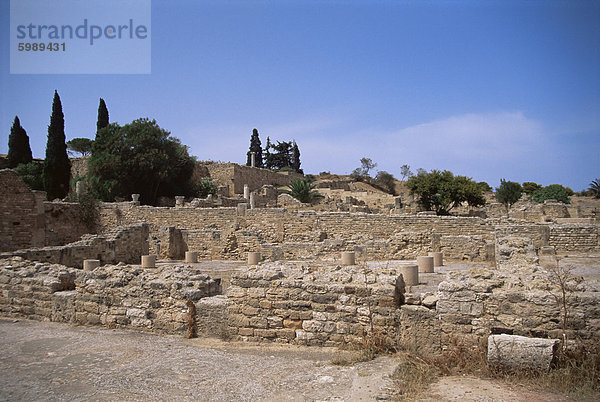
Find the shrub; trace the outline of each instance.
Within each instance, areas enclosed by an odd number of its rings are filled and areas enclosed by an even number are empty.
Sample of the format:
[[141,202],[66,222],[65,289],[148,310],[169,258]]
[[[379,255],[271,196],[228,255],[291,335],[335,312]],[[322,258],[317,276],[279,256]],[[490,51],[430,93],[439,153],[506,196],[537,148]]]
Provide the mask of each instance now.
[[375,184],[382,189],[388,193],[392,195],[396,195],[395,188],[395,179],[393,175],[385,171],[379,171],[376,176],[374,184]]
[[35,190],[44,190],[44,186],[42,177],[43,171],[43,164],[36,162],[32,162],[25,164],[20,164],[13,170],[18,174],[19,174],[25,183],[30,189]]
[[534,182],[523,182],[522,184],[523,192],[529,195],[533,194],[536,191],[542,188],[543,186]]
[[304,179],[298,179],[291,182],[288,186],[289,190],[283,190],[283,193],[288,194],[295,198],[301,202],[306,203],[310,203],[318,199],[323,198],[323,196],[315,190],[315,183],[310,183]]
[[200,198],[205,198],[210,194],[214,195],[217,191],[217,187],[212,180],[212,178],[208,177],[202,177],[202,178],[199,183],[198,188],[198,194]]
[[520,184],[516,182],[506,181],[505,179],[501,179],[501,184],[496,190],[496,194],[495,196],[497,201],[503,204],[508,208],[509,208],[520,199],[523,192],[523,188]]
[[539,203],[542,203],[547,200],[551,199],[568,204],[570,204],[570,200],[568,194],[568,192],[566,188],[559,184],[552,184],[534,192],[531,197],[532,200]]

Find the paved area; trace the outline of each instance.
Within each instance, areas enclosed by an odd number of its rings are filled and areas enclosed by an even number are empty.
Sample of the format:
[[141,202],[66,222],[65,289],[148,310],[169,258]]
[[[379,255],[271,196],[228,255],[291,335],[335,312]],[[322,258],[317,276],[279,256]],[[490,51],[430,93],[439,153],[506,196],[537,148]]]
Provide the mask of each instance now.
[[396,361],[388,356],[346,367],[333,365],[331,361],[339,352],[334,349],[275,346],[271,347],[175,337],[89,327],[73,327],[66,324],[0,319],[0,401],[89,400],[179,400],[236,401],[372,400],[390,385],[386,377],[392,374]]

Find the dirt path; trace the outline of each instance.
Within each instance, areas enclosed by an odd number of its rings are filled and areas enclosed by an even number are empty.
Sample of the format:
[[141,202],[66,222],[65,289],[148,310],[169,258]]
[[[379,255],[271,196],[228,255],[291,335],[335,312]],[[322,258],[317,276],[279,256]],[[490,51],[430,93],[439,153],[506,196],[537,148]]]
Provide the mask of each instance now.
[[[64,324],[0,319],[0,401],[31,400],[194,400],[227,401],[366,401],[389,398],[393,385],[389,378],[398,363],[393,357],[381,357],[373,361],[342,367],[331,364],[332,359],[342,353],[334,349],[226,343],[217,340],[197,339],[189,340],[179,337],[163,336],[119,330],[71,326]],[[542,394],[476,378],[445,377],[432,386],[420,400],[504,401],[560,400],[555,396]]]

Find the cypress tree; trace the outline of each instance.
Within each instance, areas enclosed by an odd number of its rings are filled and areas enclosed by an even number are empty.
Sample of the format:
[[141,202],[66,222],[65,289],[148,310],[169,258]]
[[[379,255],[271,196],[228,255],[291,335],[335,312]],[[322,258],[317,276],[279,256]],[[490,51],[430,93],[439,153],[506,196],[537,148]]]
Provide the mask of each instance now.
[[264,167],[265,167],[272,170],[273,166],[272,156],[270,152],[270,147],[271,149],[272,145],[270,141],[270,137],[267,137],[267,140],[264,152],[264,157],[263,155],[264,161]]
[[109,125],[109,115],[105,102],[102,98],[100,98],[99,103],[97,121],[97,132],[101,129]]
[[52,113],[50,123],[48,127],[48,134],[46,150],[46,157],[44,162],[43,175],[44,186],[48,199],[63,198],[67,195],[69,190],[70,172],[71,165],[67,153],[67,148],[65,143],[64,122],[64,117],[60,98],[56,90],[55,92],[52,107]]
[[251,152],[254,152],[255,156],[255,167],[263,167],[262,151],[261,142],[259,136],[258,129],[254,128],[251,136],[249,152],[247,154],[247,166],[251,166]]
[[9,168],[14,168],[21,164],[26,164],[33,161],[32,154],[28,137],[24,128],[20,124],[19,118],[15,116],[8,142],[8,154],[7,156]]
[[300,159],[300,152],[298,147],[295,141],[293,141],[292,150],[291,167],[298,173],[302,173],[302,171],[300,167],[301,164]]

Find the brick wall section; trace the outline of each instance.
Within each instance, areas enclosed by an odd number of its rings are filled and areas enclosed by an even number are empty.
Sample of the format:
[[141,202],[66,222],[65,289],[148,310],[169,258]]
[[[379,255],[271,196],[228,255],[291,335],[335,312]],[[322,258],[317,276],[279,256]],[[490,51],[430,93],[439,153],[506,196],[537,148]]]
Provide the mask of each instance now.
[[104,326],[111,328],[127,328],[171,334],[185,334],[188,311],[186,300],[197,301],[204,297],[212,296],[220,292],[220,283],[186,266],[169,266],[156,269],[145,270],[137,266],[103,266],[87,272],[58,265],[33,262],[17,258],[0,260],[0,314],[9,317],[23,317],[44,321],[51,321]]
[[103,264],[123,262],[130,263],[139,263],[141,256],[149,253],[148,238],[149,231],[147,224],[136,224],[128,226],[116,228],[101,235],[84,235],[80,241],[63,246],[53,246],[49,247],[24,249],[0,254],[0,258],[5,258],[13,256],[18,256],[27,260],[51,263],[81,268],[85,259],[99,259]]
[[294,172],[277,172],[266,169],[258,168],[253,168],[248,166],[231,163],[205,164],[211,178],[220,185],[225,185],[229,187],[229,196],[236,194],[242,194],[246,183],[251,191],[259,190],[263,185],[286,186],[292,181],[299,178],[303,178],[303,176]]
[[549,230],[549,235],[548,244],[555,247],[556,251],[561,252],[575,251],[584,252],[598,251],[600,245],[599,226],[591,224],[579,224],[575,225],[567,224],[562,225],[550,225]]
[[43,199],[45,199],[45,193],[32,191],[26,186],[17,173],[9,169],[2,169],[0,175],[0,251],[6,251],[29,247],[44,246],[44,214]]

